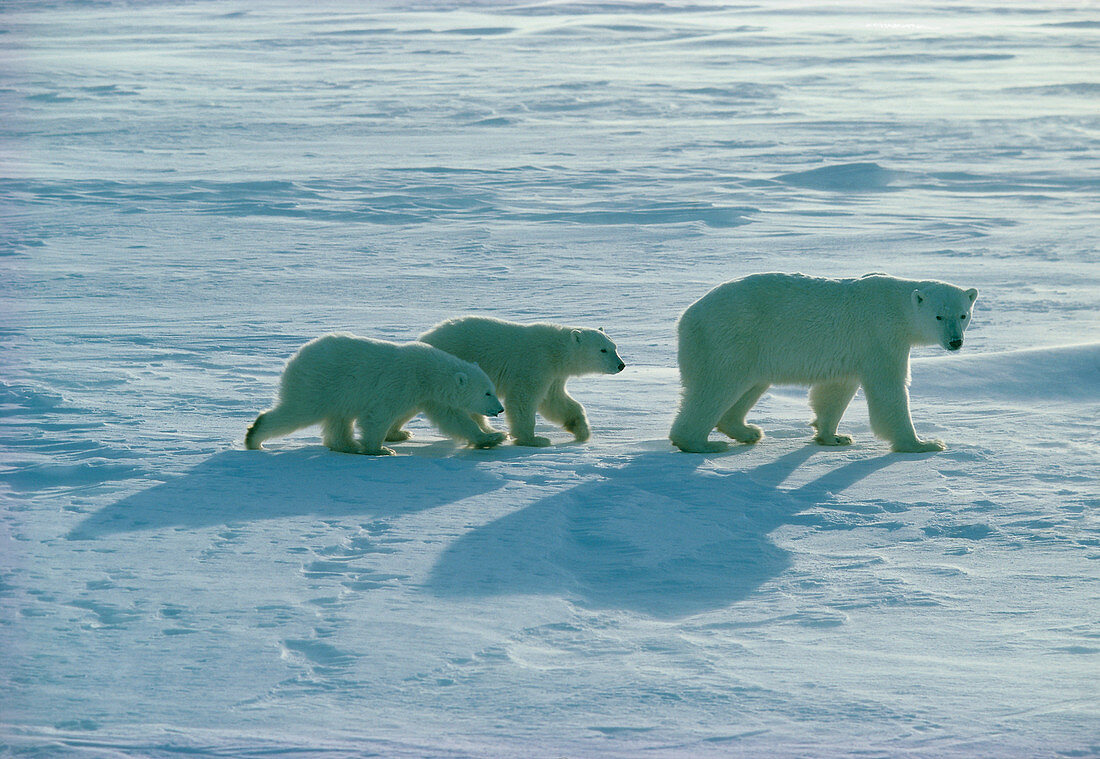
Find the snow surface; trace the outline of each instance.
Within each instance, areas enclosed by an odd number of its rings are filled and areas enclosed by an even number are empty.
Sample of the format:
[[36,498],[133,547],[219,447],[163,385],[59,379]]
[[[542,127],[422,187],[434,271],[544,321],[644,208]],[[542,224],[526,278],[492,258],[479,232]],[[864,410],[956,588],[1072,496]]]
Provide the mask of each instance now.
[[[1098,493],[1100,17],[1091,3],[910,2],[887,12],[860,3],[575,2],[467,3],[7,2],[0,9],[2,372],[0,376],[0,754],[16,756],[633,757],[1076,757],[1100,754],[1100,643]],[[913,411],[919,433],[947,440],[942,455],[894,455],[870,434],[861,396],[842,424],[857,444],[837,451],[811,446],[804,390],[775,389],[752,415],[769,437],[719,456],[681,455],[665,439],[677,399],[674,324],[679,312],[716,283],[760,270],[937,277],[982,291],[962,356],[921,349],[914,360]],[[311,429],[254,453],[242,449],[245,426],[270,402],[283,361],[305,340],[335,328],[404,341],[442,318],[468,312],[606,327],[630,366],[621,376],[575,379],[570,388],[588,407],[595,437],[581,446],[551,426],[552,449],[463,450],[416,422],[417,437],[385,460],[329,453]]]

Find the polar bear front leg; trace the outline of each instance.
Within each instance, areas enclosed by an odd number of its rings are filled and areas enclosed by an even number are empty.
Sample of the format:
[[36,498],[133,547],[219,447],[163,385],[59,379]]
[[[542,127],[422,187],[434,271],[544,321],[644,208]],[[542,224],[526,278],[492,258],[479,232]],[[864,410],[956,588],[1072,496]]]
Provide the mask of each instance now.
[[475,447],[480,448],[487,448],[495,446],[504,441],[505,437],[504,433],[494,430],[485,431],[477,424],[471,414],[461,409],[434,402],[428,402],[423,405],[423,412],[428,419],[443,432],[449,436],[465,440]]
[[498,431],[490,425],[486,416],[479,414],[470,414],[471,418],[483,432],[490,433],[495,433]]
[[539,407],[539,412],[548,420],[562,425],[564,429],[572,433],[578,442],[584,442],[590,438],[590,430],[585,411],[582,405],[569,395],[565,389],[565,379],[552,383]]
[[516,445],[538,447],[550,446],[551,442],[549,438],[535,435],[535,404],[525,398],[517,399],[511,397],[506,399],[506,413],[509,423],[510,433]]
[[809,402],[816,415],[811,424],[816,430],[814,442],[827,446],[840,446],[852,444],[851,436],[837,434],[837,428],[844,413],[859,386],[859,382],[855,379],[821,383],[810,386]]
[[893,452],[933,452],[945,450],[945,446],[940,440],[923,440],[917,437],[910,415],[908,392],[905,379],[908,373],[904,369],[889,373],[879,373],[863,376],[862,383],[868,404],[869,417],[872,429],[876,435],[890,442]]

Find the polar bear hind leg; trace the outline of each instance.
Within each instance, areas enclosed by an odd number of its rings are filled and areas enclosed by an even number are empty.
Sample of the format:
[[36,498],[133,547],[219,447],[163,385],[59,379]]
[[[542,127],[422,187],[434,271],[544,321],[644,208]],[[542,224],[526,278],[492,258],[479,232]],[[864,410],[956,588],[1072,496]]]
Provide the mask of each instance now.
[[324,445],[335,452],[348,453],[361,453],[362,449],[352,434],[352,419],[347,417],[335,416],[324,419],[322,426],[322,441]]
[[859,386],[859,382],[853,379],[819,383],[811,386],[809,397],[810,406],[815,413],[815,419],[810,423],[816,430],[814,442],[827,446],[842,446],[851,444],[852,440],[851,436],[838,434],[837,429],[841,418]]
[[708,440],[709,435],[725,414],[738,404],[744,396],[755,387],[747,381],[735,384],[714,388],[709,383],[700,388],[685,388],[682,396],[680,410],[674,422],[669,436],[674,445],[686,452],[699,453],[720,452],[728,449],[729,443]]
[[770,385],[766,383],[762,383],[753,386],[740,397],[722,416],[717,424],[717,429],[724,434],[733,439],[743,443],[752,444],[757,442],[763,438],[763,431],[759,426],[745,423],[746,415],[768,389]]
[[248,429],[245,439],[246,448],[253,450],[261,449],[263,442],[269,439],[286,435],[303,428],[317,423],[321,420],[314,416],[300,413],[287,406],[278,406],[259,415]]
[[412,438],[414,434],[402,428],[417,414],[415,410],[404,415],[395,422],[385,436],[385,442],[400,442],[408,440]]
[[355,421],[355,426],[359,429],[360,439],[357,443],[352,439],[353,450],[343,451],[350,453],[359,453],[369,455],[394,455],[395,451],[383,445],[388,433],[394,428],[395,420],[391,418],[377,418],[366,415],[360,415]]

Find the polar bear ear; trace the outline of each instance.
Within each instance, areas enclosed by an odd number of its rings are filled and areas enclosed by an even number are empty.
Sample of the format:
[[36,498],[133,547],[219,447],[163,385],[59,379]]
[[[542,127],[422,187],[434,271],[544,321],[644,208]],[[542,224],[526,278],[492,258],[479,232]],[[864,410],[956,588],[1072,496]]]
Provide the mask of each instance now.
[[581,342],[582,334],[581,330],[577,329],[573,329],[571,332],[572,337],[574,342],[578,344]]
[[455,379],[458,387],[463,388],[467,386],[469,380],[467,374],[463,372],[459,372],[455,374]]
[[968,290],[967,289],[966,294],[972,304],[974,301],[975,303],[978,293],[977,289],[972,288]]
[[919,307],[923,304],[926,296],[918,289],[913,291],[912,296],[912,300],[914,305]]

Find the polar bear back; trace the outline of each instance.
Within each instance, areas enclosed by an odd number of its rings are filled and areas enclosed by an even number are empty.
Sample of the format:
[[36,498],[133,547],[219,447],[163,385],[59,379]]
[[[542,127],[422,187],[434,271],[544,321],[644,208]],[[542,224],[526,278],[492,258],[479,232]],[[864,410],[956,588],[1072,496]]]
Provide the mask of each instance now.
[[302,408],[317,406],[320,413],[332,408],[354,408],[366,402],[385,408],[408,408],[426,400],[445,400],[452,389],[454,376],[459,373],[481,373],[477,367],[431,346],[419,342],[398,343],[333,332],[305,344],[288,362],[280,383],[280,399]]
[[420,340],[463,359],[477,364],[487,373],[499,391],[504,392],[521,378],[533,373],[549,377],[570,375],[570,328],[548,323],[519,324],[489,317],[467,316],[444,321],[420,336]]
[[908,354],[910,346],[919,342],[911,314],[911,293],[920,287],[937,283],[904,280],[882,275],[870,275],[856,279],[825,279],[798,274],[770,273],[753,275],[718,286],[690,306],[678,321],[680,370],[689,378],[693,373],[735,367],[770,383],[812,383],[851,377],[861,373],[869,363]]

